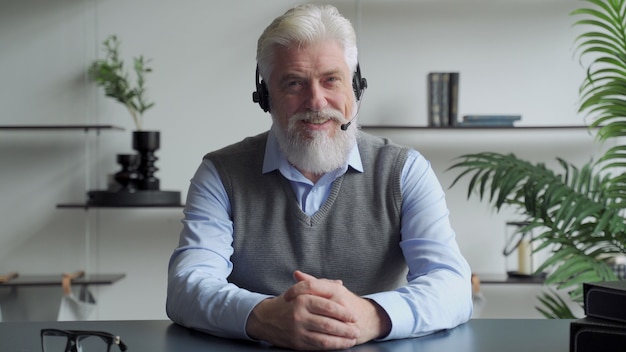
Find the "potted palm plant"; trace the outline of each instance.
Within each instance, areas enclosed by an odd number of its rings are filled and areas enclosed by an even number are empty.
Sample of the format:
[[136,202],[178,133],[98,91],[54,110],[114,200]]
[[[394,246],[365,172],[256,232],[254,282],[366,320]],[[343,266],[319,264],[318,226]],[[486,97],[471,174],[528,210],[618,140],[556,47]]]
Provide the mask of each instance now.
[[520,231],[536,231],[536,250],[549,249],[551,255],[537,268],[537,272],[547,272],[545,283],[548,289],[539,296],[540,306],[536,308],[545,316],[551,318],[576,318],[559,292],[566,293],[573,302],[582,304],[582,283],[597,281],[610,281],[619,279],[608,258],[626,254],[626,222],[624,216],[626,205],[626,175],[623,170],[626,165],[626,123],[626,0],[582,0],[586,4],[570,13],[576,18],[575,26],[585,30],[576,39],[577,55],[591,61],[586,66],[587,74],[580,87],[580,112],[591,116],[590,126],[599,144],[610,140],[616,144],[597,159],[579,167],[558,157],[558,170],[551,170],[543,164],[522,160],[514,155],[489,152],[461,155],[449,170],[461,171],[452,182],[451,188],[462,178],[469,177],[468,198],[475,195],[499,210],[503,207],[512,207],[525,216],[525,225]]

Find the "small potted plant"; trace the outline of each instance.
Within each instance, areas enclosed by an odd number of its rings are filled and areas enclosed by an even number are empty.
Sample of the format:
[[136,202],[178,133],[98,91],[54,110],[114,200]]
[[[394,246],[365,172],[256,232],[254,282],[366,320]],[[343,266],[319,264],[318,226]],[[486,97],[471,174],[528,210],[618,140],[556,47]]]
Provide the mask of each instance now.
[[153,154],[160,146],[160,131],[143,131],[143,113],[154,106],[154,102],[150,102],[146,99],[145,76],[153,70],[147,65],[150,61],[141,56],[133,58],[133,68],[136,78],[134,82],[130,80],[129,75],[119,54],[120,42],[116,35],[111,35],[103,42],[105,57],[94,61],[89,69],[90,77],[95,81],[97,85],[103,87],[106,96],[114,99],[124,105],[132,116],[136,129],[133,133],[132,138],[133,149],[137,150],[139,154],[139,161],[138,170],[140,174],[138,188],[145,190],[159,190],[159,180],[153,176],[157,169],[153,164],[157,159]]
[[143,113],[155,105],[153,102],[147,102],[145,95],[146,90],[145,85],[145,76],[153,70],[147,66],[150,60],[146,60],[143,56],[133,58],[133,68],[136,75],[136,83],[134,87],[124,66],[124,62],[119,58],[119,50],[120,42],[116,35],[110,35],[103,43],[106,58],[95,60],[92,64],[89,70],[89,74],[98,85],[104,88],[106,96],[112,98],[126,106],[132,117],[137,131],[142,130],[143,120]]

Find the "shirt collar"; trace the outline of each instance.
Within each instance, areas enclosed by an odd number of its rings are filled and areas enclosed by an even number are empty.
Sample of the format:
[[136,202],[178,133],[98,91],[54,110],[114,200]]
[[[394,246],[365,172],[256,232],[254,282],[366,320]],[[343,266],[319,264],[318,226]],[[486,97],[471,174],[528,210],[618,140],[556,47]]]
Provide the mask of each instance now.
[[[268,173],[278,169],[285,175],[285,171],[293,172],[294,168],[287,160],[285,156],[282,152],[278,143],[274,130],[277,127],[272,126],[268,135],[264,157],[263,166],[263,173]],[[363,172],[363,166],[357,143],[351,150],[346,165],[335,171],[342,171],[338,174],[343,174],[347,170],[348,166],[359,172]]]

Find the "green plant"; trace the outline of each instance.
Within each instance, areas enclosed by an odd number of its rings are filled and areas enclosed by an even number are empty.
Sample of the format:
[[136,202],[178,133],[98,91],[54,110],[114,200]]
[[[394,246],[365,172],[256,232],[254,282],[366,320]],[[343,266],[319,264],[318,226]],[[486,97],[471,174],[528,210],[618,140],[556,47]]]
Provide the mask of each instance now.
[[575,40],[579,60],[590,59],[579,93],[581,100],[579,111],[592,119],[590,126],[596,133],[596,140],[601,143],[611,139],[615,144],[596,161],[591,161],[580,168],[558,157],[557,171],[550,170],[542,163],[533,163],[522,160],[511,154],[507,155],[489,152],[461,155],[449,169],[462,170],[452,183],[451,188],[462,178],[469,177],[468,198],[475,194],[499,210],[504,206],[512,207],[525,216],[529,224],[519,231],[537,231],[537,251],[544,249],[550,250],[550,256],[536,271],[547,272],[546,285],[553,285],[557,290],[549,289],[538,298],[541,304],[537,309],[545,316],[551,318],[575,318],[564,300],[558,295],[558,291],[565,291],[573,302],[582,304],[582,283],[587,282],[617,280],[616,275],[606,259],[626,252],[626,223],[624,217],[626,206],[626,175],[623,171],[626,164],[626,146],[623,139],[626,135],[626,0],[583,0],[587,5],[570,13],[577,18],[575,26],[585,29]]
[[153,70],[147,66],[150,61],[141,56],[133,58],[133,67],[136,78],[136,86],[132,85],[128,73],[125,69],[124,64],[119,55],[119,49],[120,43],[116,35],[110,35],[103,43],[105,54],[105,58],[93,62],[89,69],[89,73],[98,86],[103,86],[106,95],[125,105],[132,117],[137,130],[141,130],[143,123],[143,113],[155,105],[146,101],[145,92],[145,76]]

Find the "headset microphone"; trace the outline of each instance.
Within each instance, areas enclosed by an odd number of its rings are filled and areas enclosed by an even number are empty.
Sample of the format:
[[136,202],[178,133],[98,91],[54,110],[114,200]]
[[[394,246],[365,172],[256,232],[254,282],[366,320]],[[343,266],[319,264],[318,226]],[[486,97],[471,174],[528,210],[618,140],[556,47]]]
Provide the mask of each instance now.
[[352,122],[353,119],[351,119],[348,123],[344,124],[343,123],[340,127],[342,131],[346,131]]
[[[358,115],[359,114],[362,100],[362,98],[364,95],[364,90],[366,89],[362,89],[360,93],[357,107],[357,111],[355,115],[346,123],[340,125],[340,129],[345,132],[348,128],[356,118]],[[365,83],[365,87],[367,86]]]
[[351,124],[352,124],[353,120],[357,117],[358,113],[358,109],[357,112],[357,114],[351,119],[348,122],[339,126],[342,131],[346,131]]

